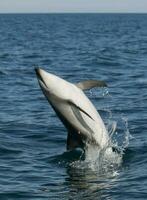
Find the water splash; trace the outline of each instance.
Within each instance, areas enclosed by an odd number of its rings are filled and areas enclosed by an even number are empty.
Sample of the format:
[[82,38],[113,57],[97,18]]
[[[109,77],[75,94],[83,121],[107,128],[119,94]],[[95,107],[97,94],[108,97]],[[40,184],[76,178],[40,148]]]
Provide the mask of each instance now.
[[71,168],[75,168],[77,170],[87,170],[87,172],[91,171],[91,172],[95,173],[96,176],[101,177],[114,177],[118,175],[119,173],[119,167],[121,166],[122,160],[122,154],[121,154],[117,152],[113,152],[111,148],[110,147],[106,149],[101,150],[96,147],[90,146],[86,152],[85,153],[84,157],[85,159],[78,160],[70,163],[69,165]]
[[[88,168],[95,172],[99,175],[117,176],[118,174],[119,168],[121,167],[123,155],[125,150],[128,146],[129,145],[129,141],[131,137],[128,126],[128,119],[121,114],[116,120],[111,110],[107,105],[103,110],[107,113],[108,117],[106,123],[106,127],[108,131],[109,137],[110,138],[108,142],[108,144],[106,148],[101,150],[96,146],[87,145],[87,147],[85,150],[84,161],[83,159],[83,155],[81,156],[81,160],[75,161],[70,163],[70,166],[75,168],[82,169]],[[113,100],[113,98],[109,93],[108,89],[104,88],[102,95],[105,99],[106,96],[109,99]],[[91,89],[90,93],[90,97],[91,95],[95,97],[96,97],[96,95]]]

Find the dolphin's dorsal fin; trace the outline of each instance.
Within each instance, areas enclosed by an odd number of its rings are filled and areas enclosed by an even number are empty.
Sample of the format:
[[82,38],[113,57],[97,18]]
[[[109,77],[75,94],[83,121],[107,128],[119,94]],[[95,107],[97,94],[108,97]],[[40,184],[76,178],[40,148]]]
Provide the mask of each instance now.
[[76,84],[75,85],[82,90],[86,90],[90,89],[94,87],[107,87],[107,85],[104,81],[96,80],[85,80],[87,81],[80,82]]

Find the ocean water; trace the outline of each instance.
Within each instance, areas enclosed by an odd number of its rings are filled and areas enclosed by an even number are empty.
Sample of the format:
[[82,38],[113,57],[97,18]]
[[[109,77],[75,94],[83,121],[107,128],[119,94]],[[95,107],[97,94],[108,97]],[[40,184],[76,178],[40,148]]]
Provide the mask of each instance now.
[[[0,199],[4,200],[21,199],[41,200],[48,199],[76,200],[81,198],[87,200],[120,200],[147,199],[147,14],[73,14],[24,14],[20,15],[14,14],[1,14],[0,17]],[[81,160],[81,151],[66,152],[66,141],[67,133],[64,127],[55,114],[44,97],[39,87],[34,70],[34,66],[40,66],[46,70],[74,83],[87,79],[97,79],[104,80],[108,83],[108,88],[100,89],[93,89],[86,93],[94,104],[102,117],[106,125],[109,130],[114,129],[112,139],[114,144],[121,149],[121,162],[117,165],[99,160],[99,168],[96,164],[94,169]]]

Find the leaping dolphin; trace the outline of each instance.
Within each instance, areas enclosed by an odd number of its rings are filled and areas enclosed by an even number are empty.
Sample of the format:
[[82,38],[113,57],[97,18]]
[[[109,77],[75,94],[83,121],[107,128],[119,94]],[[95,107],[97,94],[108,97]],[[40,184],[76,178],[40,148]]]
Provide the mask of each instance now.
[[90,89],[94,87],[106,87],[106,83],[103,81],[91,80],[82,82],[75,84],[69,82],[57,76],[47,72],[40,68],[35,68],[39,84],[43,92],[47,99],[66,128],[68,132],[67,141],[67,150],[71,150],[75,148],[79,147],[83,149],[88,145],[95,145],[99,147],[99,149],[105,149],[108,145],[109,137],[104,123],[96,109],[92,103],[84,93],[83,90]]

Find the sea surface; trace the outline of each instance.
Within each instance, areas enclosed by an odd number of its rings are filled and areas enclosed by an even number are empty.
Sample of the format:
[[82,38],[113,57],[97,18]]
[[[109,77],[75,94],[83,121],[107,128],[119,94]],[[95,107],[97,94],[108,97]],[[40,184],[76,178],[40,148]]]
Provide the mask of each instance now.
[[[88,200],[122,200],[147,199],[147,15],[143,14],[1,14],[0,17],[0,200],[15,200],[19,199],[28,200],[41,200],[45,199],[58,200],[77,200],[81,199]],[[96,107],[111,133],[113,143],[120,149],[121,161],[117,166],[107,163],[102,162],[100,166],[91,167],[81,159],[81,150],[66,152],[66,144],[67,132],[46,100],[39,87],[37,79],[34,71],[34,66],[39,66],[50,72],[55,74],[73,83],[84,80],[93,79],[104,80],[108,84],[108,88],[98,88],[90,90],[86,93]]]

